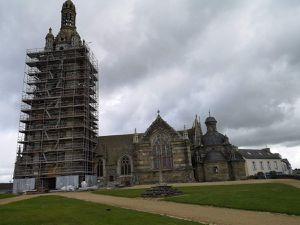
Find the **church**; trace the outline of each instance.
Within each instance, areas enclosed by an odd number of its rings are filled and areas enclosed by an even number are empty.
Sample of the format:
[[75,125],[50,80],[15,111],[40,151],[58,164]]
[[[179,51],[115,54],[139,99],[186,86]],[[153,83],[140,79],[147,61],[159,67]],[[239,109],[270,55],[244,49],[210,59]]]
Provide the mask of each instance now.
[[191,182],[220,181],[246,179],[245,161],[234,145],[230,144],[228,137],[218,132],[216,119],[210,115],[206,118],[205,122],[207,129],[205,134],[202,133],[201,124],[197,115],[191,128],[177,131],[164,120],[158,112],[158,115],[144,133],[137,133],[136,131],[132,134],[105,136],[100,136],[98,140],[95,168],[97,175],[98,183],[104,186],[125,186],[141,184]]

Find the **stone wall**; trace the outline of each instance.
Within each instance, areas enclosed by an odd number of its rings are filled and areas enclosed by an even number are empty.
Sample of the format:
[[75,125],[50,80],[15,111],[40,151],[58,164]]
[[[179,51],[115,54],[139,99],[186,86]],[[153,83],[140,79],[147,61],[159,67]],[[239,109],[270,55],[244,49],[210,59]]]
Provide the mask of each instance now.
[[[230,180],[228,164],[227,161],[223,161],[219,162],[216,162],[204,163],[205,181],[223,181]],[[216,174],[215,171],[215,166],[218,170],[218,172]]]
[[[194,178],[192,168],[186,170],[185,169],[181,170],[166,170],[162,171],[162,182],[165,183],[180,183],[193,182]],[[135,173],[136,179],[135,178],[136,183],[134,184],[152,184],[159,183],[159,179],[160,173],[159,171],[146,171],[142,172],[139,172]]]
[[246,179],[246,177],[245,162],[243,161],[237,161],[235,162],[231,162],[232,167],[235,180],[241,180]]

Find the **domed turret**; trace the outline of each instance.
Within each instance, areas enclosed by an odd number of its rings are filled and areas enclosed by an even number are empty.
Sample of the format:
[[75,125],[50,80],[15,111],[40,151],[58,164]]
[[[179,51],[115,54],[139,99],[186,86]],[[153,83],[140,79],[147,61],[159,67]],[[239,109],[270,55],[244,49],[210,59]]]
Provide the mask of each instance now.
[[65,9],[69,9],[76,10],[76,8],[72,1],[71,0],[67,0],[63,5],[63,7],[61,8]]
[[215,118],[211,116],[210,110],[209,112],[209,117],[206,118],[205,123],[207,127],[207,131],[208,133],[215,132],[216,132],[217,128],[216,127],[217,122]]
[[210,116],[206,118],[205,123],[207,125],[216,125],[217,122],[215,118]]

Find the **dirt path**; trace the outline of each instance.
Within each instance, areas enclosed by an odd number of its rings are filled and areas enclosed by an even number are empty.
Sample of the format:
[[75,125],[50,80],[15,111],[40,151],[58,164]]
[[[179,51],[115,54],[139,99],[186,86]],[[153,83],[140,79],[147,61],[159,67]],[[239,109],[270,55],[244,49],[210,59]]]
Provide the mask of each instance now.
[[54,194],[70,198],[71,198],[109,205],[135,210],[170,216],[173,217],[190,220],[204,223],[222,225],[296,225],[300,224],[300,216],[292,216],[263,212],[257,212],[242,210],[231,209],[202,206],[192,205],[161,201],[141,199],[130,199],[128,198],[100,195],[84,192],[74,192],[72,193],[59,193]]
[[25,200],[36,197],[41,196],[39,195],[23,195],[15,197],[14,197],[2,199],[0,199],[0,206],[3,205],[16,202],[23,200]]
[[[269,179],[265,180],[250,180],[234,181],[214,182],[186,183],[177,183],[169,184],[168,182],[168,185],[171,185],[175,187],[193,186],[197,186],[222,185],[226,185],[245,184],[251,184],[270,183],[281,183],[293,186],[299,188],[300,188],[300,180],[290,179]],[[125,188],[127,189],[139,189],[152,187],[154,185],[137,185],[135,186]]]

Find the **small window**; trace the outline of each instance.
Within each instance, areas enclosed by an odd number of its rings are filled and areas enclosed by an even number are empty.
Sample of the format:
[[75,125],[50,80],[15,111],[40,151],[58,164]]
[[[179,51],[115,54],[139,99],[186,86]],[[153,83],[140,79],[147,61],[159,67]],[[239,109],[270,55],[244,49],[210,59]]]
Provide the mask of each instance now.
[[60,50],[64,50],[64,48],[62,47],[60,47]]
[[264,170],[263,161],[260,161],[260,164],[261,170]]
[[104,167],[103,160],[100,160],[97,166],[97,177],[103,177],[104,173]]
[[271,169],[271,165],[269,161],[267,162],[268,168],[270,171]]
[[252,163],[253,168],[254,172],[257,168],[256,169],[256,164],[254,160]]
[[218,172],[218,167],[216,166],[214,167],[213,168],[213,172],[214,174],[218,174],[219,170]]
[[277,171],[278,167],[277,161],[274,161],[275,168]]

